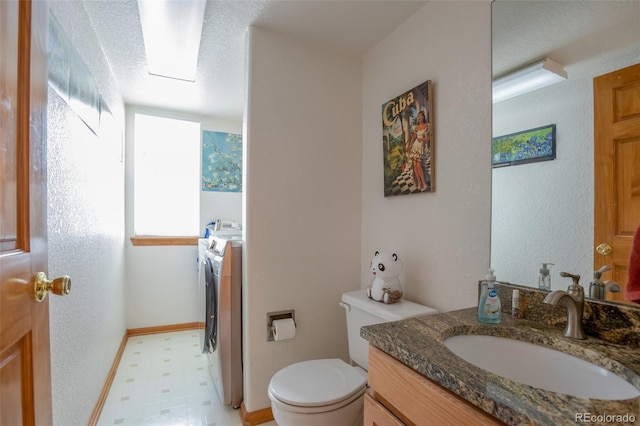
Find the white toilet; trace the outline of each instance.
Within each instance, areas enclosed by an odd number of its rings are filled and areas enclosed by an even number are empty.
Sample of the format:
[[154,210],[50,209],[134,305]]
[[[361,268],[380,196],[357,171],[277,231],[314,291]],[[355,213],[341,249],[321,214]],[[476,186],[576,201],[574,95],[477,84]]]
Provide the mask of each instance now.
[[327,426],[342,426],[363,425],[363,404],[364,394],[367,388],[368,342],[360,336],[360,328],[367,325],[398,320],[420,315],[438,313],[434,309],[405,300],[389,305],[374,301],[367,297],[364,289],[343,293],[341,305],[345,308],[347,319],[349,351],[351,360],[358,365],[352,366],[339,359],[322,359],[299,362],[286,367],[276,373],[271,379],[268,390],[274,419],[279,426]]

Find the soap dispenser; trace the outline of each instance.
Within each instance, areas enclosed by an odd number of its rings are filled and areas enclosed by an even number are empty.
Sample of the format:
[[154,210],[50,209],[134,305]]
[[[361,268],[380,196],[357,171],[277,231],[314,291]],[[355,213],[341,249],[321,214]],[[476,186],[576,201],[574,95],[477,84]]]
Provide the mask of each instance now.
[[539,279],[539,289],[546,290],[551,290],[551,285],[550,270],[548,269],[548,265],[555,265],[552,263],[542,263],[542,267],[539,272],[540,272]]
[[604,300],[606,296],[606,291],[605,284],[600,280],[602,273],[603,273],[612,269],[609,265],[605,265],[598,270],[593,273],[593,280],[590,284],[589,289],[589,297],[593,299]]
[[482,323],[500,323],[501,317],[501,305],[498,293],[498,288],[493,269],[489,269],[489,273],[486,275],[485,279],[481,284],[481,291],[478,309],[478,321]]

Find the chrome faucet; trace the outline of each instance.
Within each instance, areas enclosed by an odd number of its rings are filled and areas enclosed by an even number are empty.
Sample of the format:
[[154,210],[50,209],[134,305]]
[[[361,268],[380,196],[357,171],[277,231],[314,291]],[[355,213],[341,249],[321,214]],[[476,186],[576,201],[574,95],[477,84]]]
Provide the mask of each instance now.
[[584,305],[584,289],[578,284],[580,276],[571,274],[561,271],[560,276],[572,278],[573,284],[568,287],[567,291],[557,290],[550,293],[545,297],[544,302],[555,306],[559,304],[566,308],[567,316],[567,325],[564,331],[563,335],[570,338],[583,340],[586,339],[582,324]]
[[609,292],[616,293],[621,291],[619,284],[611,280],[608,280],[604,282],[601,281],[601,275],[605,272],[611,270],[611,266],[605,265],[598,270],[593,273],[593,280],[590,284],[589,289],[589,296],[591,299],[604,300]]

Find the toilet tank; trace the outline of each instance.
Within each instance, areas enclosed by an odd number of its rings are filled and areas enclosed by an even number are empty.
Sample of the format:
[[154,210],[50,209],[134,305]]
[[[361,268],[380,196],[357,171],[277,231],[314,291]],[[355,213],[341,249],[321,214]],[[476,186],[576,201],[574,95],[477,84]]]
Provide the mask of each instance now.
[[421,315],[438,313],[435,309],[428,307],[403,299],[399,302],[392,304],[386,304],[375,301],[367,297],[365,289],[344,293],[341,300],[346,312],[349,350],[350,359],[366,370],[368,370],[368,341],[360,337],[360,328],[364,326],[386,322],[395,321]]

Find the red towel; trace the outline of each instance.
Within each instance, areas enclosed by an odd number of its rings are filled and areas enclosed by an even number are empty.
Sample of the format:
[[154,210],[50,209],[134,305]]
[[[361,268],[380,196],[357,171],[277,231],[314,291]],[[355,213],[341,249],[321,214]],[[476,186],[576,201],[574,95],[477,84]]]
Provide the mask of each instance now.
[[639,225],[634,235],[628,268],[628,279],[625,288],[625,300],[640,303],[640,225]]

